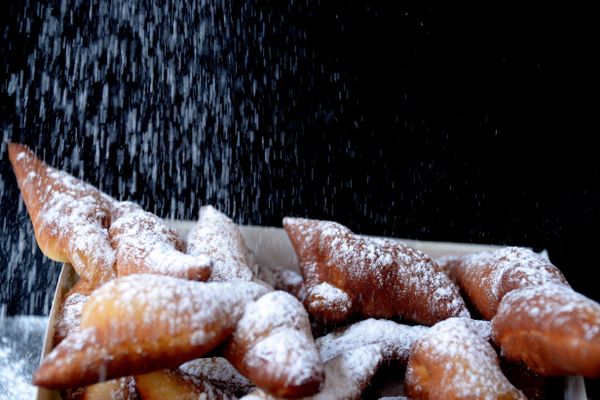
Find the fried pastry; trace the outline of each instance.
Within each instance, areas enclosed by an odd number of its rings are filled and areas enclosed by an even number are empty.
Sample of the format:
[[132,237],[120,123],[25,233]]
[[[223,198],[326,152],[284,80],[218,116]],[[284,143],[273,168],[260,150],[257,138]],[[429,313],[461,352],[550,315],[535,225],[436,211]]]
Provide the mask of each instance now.
[[200,399],[207,400],[233,400],[235,397],[222,391],[208,382],[184,373],[179,370],[163,370],[135,376],[136,388],[142,400],[196,400]]
[[306,287],[306,297],[304,303],[311,315],[331,323],[343,320],[353,315],[390,318],[400,316],[423,324],[431,325],[448,317],[469,315],[458,288],[431,259],[422,253],[395,241],[370,239],[354,234],[347,228],[334,222],[294,218],[284,218],[283,223],[300,262],[300,267]]
[[447,264],[448,273],[457,283],[473,304],[485,319],[493,318],[503,297],[510,291],[525,287],[550,283],[569,285],[559,269],[544,258],[528,249],[516,247],[508,247],[495,251],[469,254]]
[[189,255],[209,255],[213,263],[210,281],[252,280],[254,274],[252,268],[254,264],[252,256],[245,243],[239,228],[231,219],[211,206],[203,206],[200,210],[200,214],[198,222],[190,232],[187,239]]
[[10,159],[25,204],[32,222],[37,243],[43,253],[54,261],[71,263],[78,274],[84,280],[94,284],[106,282],[114,277],[114,267],[115,254],[109,242],[107,230],[111,221],[111,211],[114,200],[93,187],[66,173],[48,166],[36,157],[30,149],[20,144],[12,143],[8,145]]
[[323,380],[323,365],[312,335],[308,315],[300,302],[290,294],[282,291],[274,291],[247,305],[243,316],[238,323],[234,332],[224,349],[224,354],[234,367],[253,382],[260,388],[277,397],[300,397],[316,394]]
[[[380,367],[384,364],[392,362],[404,363],[408,360],[410,348],[414,341],[424,334],[429,328],[418,326],[407,326],[387,320],[368,319],[354,324],[342,330],[327,335],[317,339],[316,343],[325,364],[325,380],[322,388],[317,394],[304,398],[314,400],[358,400],[369,383]],[[271,400],[277,398],[261,390],[257,390],[242,399],[246,400]]]
[[211,273],[211,260],[204,254],[191,255],[185,254],[186,248],[185,244],[174,230],[167,228],[163,221],[154,214],[146,212],[134,203],[122,202],[115,207],[112,224],[109,229],[110,242],[116,250],[116,270],[118,276],[143,273],[163,275],[192,280],[206,281]]
[[174,368],[184,362],[201,356],[214,348],[231,334],[242,315],[245,304],[268,292],[267,287],[251,282],[219,283],[204,283],[154,275],[130,275],[111,281],[94,291],[84,306],[79,327],[63,340],[42,362],[33,379],[34,384],[49,388],[60,388],[82,386],[122,376],[140,374],[162,369]]
[[[515,388],[502,373],[497,354],[487,339],[489,332],[489,323],[484,323],[487,327],[473,320],[462,318],[451,318],[435,325],[421,338],[414,343],[410,353],[405,380],[405,392],[412,399],[526,399],[522,392]],[[482,328],[483,333],[478,332]]]
[[544,376],[581,375],[591,378],[600,378],[600,304],[576,292],[564,284],[547,284],[528,287],[510,292],[503,299],[496,315],[492,321],[493,335],[494,341],[501,347],[503,355],[511,361],[522,361],[531,369]]
[[84,305],[93,289],[86,281],[79,279],[67,294],[59,308],[55,322],[54,346],[61,342],[62,340],[78,327],[83,306]]

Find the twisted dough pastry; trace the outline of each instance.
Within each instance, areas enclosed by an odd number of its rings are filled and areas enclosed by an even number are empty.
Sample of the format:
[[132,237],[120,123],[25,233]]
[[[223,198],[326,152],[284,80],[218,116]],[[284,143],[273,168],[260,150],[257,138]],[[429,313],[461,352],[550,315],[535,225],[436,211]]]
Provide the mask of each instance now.
[[306,288],[305,305],[310,314],[328,322],[337,322],[356,314],[365,317],[392,317],[399,316],[428,325],[453,316],[468,316],[468,312],[457,287],[430,258],[420,252],[394,241],[370,239],[354,234],[347,228],[334,222],[294,218],[284,218],[283,223],[298,257]]
[[489,333],[489,323],[462,318],[451,318],[435,325],[421,338],[414,343],[410,353],[405,380],[405,392],[412,399],[522,399],[526,399],[522,392],[515,388],[502,373],[497,354],[488,341]]
[[96,382],[133,374],[141,374],[160,369],[174,368],[184,362],[201,356],[215,347],[231,334],[242,315],[245,304],[264,294],[268,289],[261,285],[250,282],[226,283],[204,283],[153,275],[129,275],[109,282],[94,292],[84,306],[79,327],[61,342],[42,362],[33,379],[34,384],[50,388],[62,388],[88,385]]
[[513,247],[507,247],[496,251],[471,254],[454,259],[450,259],[445,267],[450,276],[460,287],[485,319],[490,319],[495,315],[501,300],[508,293],[519,288],[550,283],[568,285],[560,270],[544,258],[528,249]]
[[198,222],[190,232],[187,239],[189,255],[209,255],[213,263],[210,281],[252,280],[253,274],[251,267],[254,265],[251,254],[247,248],[239,227],[228,217],[211,206],[203,206],[200,210],[200,214]]
[[111,211],[114,200],[93,187],[64,172],[51,168],[37,158],[28,147],[10,142],[8,146],[10,160],[25,204],[32,222],[37,243],[44,254],[54,261],[71,263],[81,278],[95,285],[108,281],[114,277],[114,268],[115,254],[109,242],[107,230],[111,221]]
[[[406,363],[408,359],[411,345],[429,329],[424,327],[403,325],[387,320],[379,320],[369,319],[354,324],[342,330],[327,335],[317,339],[317,344],[321,357],[325,363],[325,381],[320,392],[312,396],[306,397],[305,400],[358,400],[365,389],[382,364],[393,362]],[[261,390],[256,390],[242,400],[272,400],[276,398]]]
[[256,301],[247,305],[243,316],[238,323],[234,332],[224,350],[224,355],[232,364],[239,371],[262,389],[275,396],[286,397],[300,397],[316,394],[323,380],[323,366],[311,332],[308,316],[302,304],[290,294],[280,291],[275,291],[264,295]]
[[574,291],[570,287],[560,284],[548,284],[528,287],[510,292],[503,299],[496,315],[492,321],[493,335],[494,341],[501,347],[503,355],[510,360],[524,362],[529,368],[542,375],[548,376],[581,375],[591,378],[600,378],[600,304]]
[[205,254],[199,253],[194,256],[185,254],[186,248],[185,244],[174,230],[167,228],[163,221],[155,215],[145,211],[135,204],[128,202],[121,202],[115,206],[113,213],[113,221],[109,229],[110,240],[116,251],[116,270],[118,276],[140,273],[145,273],[170,276],[184,279],[206,281],[211,274],[211,261]]

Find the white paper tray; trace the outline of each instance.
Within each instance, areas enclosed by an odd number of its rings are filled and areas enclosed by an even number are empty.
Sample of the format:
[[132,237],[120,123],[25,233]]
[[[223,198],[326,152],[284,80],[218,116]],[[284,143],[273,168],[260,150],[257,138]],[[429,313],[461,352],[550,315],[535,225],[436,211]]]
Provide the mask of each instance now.
[[[240,226],[248,247],[255,255],[259,265],[298,271],[297,259],[286,233],[282,228],[254,226]],[[410,246],[424,252],[434,259],[446,255],[457,255],[497,249],[502,246],[444,242],[421,241],[398,239]],[[64,264],[58,282],[46,332],[42,354],[43,359],[52,349],[54,333],[54,323],[58,307],[64,295],[76,281],[76,275],[70,264]],[[583,377],[565,377],[565,400],[587,400]],[[167,220],[168,225],[177,231],[184,239],[190,230],[194,226],[195,222]],[[39,388],[36,400],[51,400],[60,399],[58,392]]]

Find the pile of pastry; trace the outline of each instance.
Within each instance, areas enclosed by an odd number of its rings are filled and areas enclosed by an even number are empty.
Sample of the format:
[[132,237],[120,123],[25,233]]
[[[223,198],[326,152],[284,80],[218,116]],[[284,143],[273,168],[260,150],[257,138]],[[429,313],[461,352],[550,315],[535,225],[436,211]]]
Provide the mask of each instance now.
[[119,202],[95,188],[44,164],[25,145],[9,144],[9,156],[41,250],[51,259],[72,264],[80,279],[64,297],[55,325],[55,347],[35,372],[34,384],[59,391],[68,399],[276,399],[281,398],[360,399],[380,369],[392,366],[403,383],[404,396],[417,399],[503,399],[539,397],[541,392],[518,386],[524,379],[508,379],[500,363],[513,365],[522,377],[577,375],[600,378],[600,305],[573,290],[557,268],[532,251],[516,248],[435,260],[396,241],[358,236],[339,223],[287,217],[282,222],[299,260],[300,273],[259,267],[246,246],[238,226],[222,213],[209,206],[201,208],[198,222],[185,241],[154,215],[129,202]]

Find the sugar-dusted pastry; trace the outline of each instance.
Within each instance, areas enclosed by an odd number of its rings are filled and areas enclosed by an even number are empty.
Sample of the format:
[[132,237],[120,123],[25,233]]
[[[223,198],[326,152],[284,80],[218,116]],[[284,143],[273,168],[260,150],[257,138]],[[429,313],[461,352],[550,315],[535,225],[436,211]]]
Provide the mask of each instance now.
[[252,280],[254,264],[252,256],[246,246],[239,228],[231,219],[211,206],[203,206],[200,210],[200,214],[198,222],[190,232],[187,239],[188,247],[188,253],[192,255],[209,255],[213,263],[210,281]]
[[88,282],[81,279],[79,279],[66,295],[60,307],[56,317],[55,324],[54,344],[55,346],[63,340],[68,334],[76,329],[79,325],[81,313],[83,307],[93,289]]
[[238,323],[234,332],[224,349],[224,355],[236,369],[265,391],[279,397],[300,397],[315,394],[323,381],[323,365],[313,338],[307,313],[302,304],[290,294],[282,291],[274,291],[263,296],[254,302],[247,304],[243,316]]
[[128,202],[121,202],[115,206],[113,214],[113,221],[109,229],[110,241],[116,251],[116,270],[118,276],[143,273],[172,276],[178,278],[193,280],[206,281],[211,273],[211,260],[204,254],[190,255],[185,253],[186,249],[185,244],[174,230],[168,228],[162,220],[155,215],[145,211],[135,204]]
[[411,350],[405,378],[405,393],[412,399],[525,399],[523,393],[514,387],[502,373],[499,364],[499,358],[487,338],[489,333],[489,322],[482,324],[466,318],[451,318],[435,325],[421,338],[414,343]]
[[378,240],[362,237],[353,233],[347,228],[334,222],[294,218],[284,218],[283,223],[300,262],[300,267],[306,287],[306,296],[304,303],[310,314],[322,320],[336,322],[354,315],[366,317],[394,317],[399,316],[428,325],[453,316],[469,316],[468,312],[456,286],[429,257],[418,251],[392,240]]
[[108,227],[111,221],[111,210],[114,200],[93,187],[66,173],[48,166],[36,157],[30,149],[20,144],[12,143],[8,145],[9,155],[24,202],[31,218],[37,243],[44,254],[52,260],[62,262],[70,262],[81,278],[94,284],[105,282],[114,277],[114,266],[115,255],[108,239]]
[[219,357],[211,357],[209,358],[201,358],[190,361],[180,366],[179,369],[184,373],[195,377],[205,382],[209,382],[214,386],[226,393],[230,393],[236,396],[240,397],[250,392],[251,389],[254,388],[254,384],[238,372],[225,358]]
[[491,252],[474,253],[462,257],[447,264],[449,274],[457,283],[484,318],[490,319],[494,316],[503,297],[512,290],[530,286],[552,283],[568,285],[562,273],[546,259],[528,249],[516,247],[509,247]]
[[99,383],[85,387],[64,390],[62,396],[66,400],[138,400],[139,397],[136,391],[135,384],[133,377],[124,377],[121,378]]
[[32,379],[35,385],[52,388],[76,387],[123,376],[147,373],[156,370],[174,368],[184,362],[201,356],[219,344],[231,334],[242,315],[245,304],[268,292],[267,287],[251,282],[219,283],[205,283],[155,275],[130,275],[109,282],[93,292],[83,308],[79,327],[63,340],[42,362]]
[[581,375],[592,378],[600,378],[600,304],[576,292],[562,283],[533,286],[510,292],[502,300],[497,313],[492,321],[493,335],[494,340],[501,348],[503,355],[510,360],[523,362],[531,369],[544,376],[573,375]]
[[[358,400],[367,386],[382,364],[393,362],[405,363],[408,359],[411,345],[429,329],[419,326],[410,327],[387,320],[367,319],[354,324],[346,328],[317,339],[317,344],[321,357],[325,363],[325,381],[318,394],[304,398],[314,400]],[[242,399],[246,400],[271,400],[277,398],[257,389],[249,395]]]
[[179,370],[162,370],[141,375],[135,377],[136,388],[142,400],[234,400],[235,396],[227,393],[214,386],[209,382],[184,373]]
[[261,265],[259,269],[257,278],[267,283],[277,290],[281,290],[290,293],[302,302],[304,301],[306,294],[304,282],[302,275],[295,271],[283,268],[277,268]]

